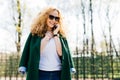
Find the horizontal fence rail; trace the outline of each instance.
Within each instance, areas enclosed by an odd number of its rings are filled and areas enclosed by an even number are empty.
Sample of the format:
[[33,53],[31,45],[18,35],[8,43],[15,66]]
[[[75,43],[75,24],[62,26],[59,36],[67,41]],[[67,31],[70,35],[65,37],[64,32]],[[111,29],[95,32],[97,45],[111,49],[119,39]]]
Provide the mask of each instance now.
[[[77,55],[73,55],[73,59],[76,70],[76,73],[74,74],[72,74],[72,80],[120,80],[120,56],[118,55],[119,56],[111,55],[97,55],[99,54],[90,55],[89,53],[83,54],[84,53],[80,53]],[[8,53],[0,53],[0,80],[25,80],[25,76],[27,75],[22,75],[18,73],[18,66],[20,57],[21,56],[16,53],[6,54]]]

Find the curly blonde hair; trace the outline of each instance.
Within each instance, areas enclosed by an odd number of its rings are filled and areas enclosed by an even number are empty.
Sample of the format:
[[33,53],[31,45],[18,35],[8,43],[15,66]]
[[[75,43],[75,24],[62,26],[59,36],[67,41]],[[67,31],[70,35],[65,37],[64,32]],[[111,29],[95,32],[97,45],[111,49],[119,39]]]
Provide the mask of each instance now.
[[55,9],[58,13],[59,18],[60,16],[60,20],[58,22],[60,26],[60,29],[59,34],[63,36],[64,38],[65,36],[65,34],[63,30],[62,17],[60,11],[55,8],[49,7],[51,8],[48,8],[44,10],[42,11],[44,12],[40,12],[37,17],[38,18],[34,18],[36,19],[34,20],[32,25],[31,26],[31,31],[32,35],[37,35],[41,37],[44,37],[46,32],[47,32],[47,26],[46,22],[50,12],[55,11]]

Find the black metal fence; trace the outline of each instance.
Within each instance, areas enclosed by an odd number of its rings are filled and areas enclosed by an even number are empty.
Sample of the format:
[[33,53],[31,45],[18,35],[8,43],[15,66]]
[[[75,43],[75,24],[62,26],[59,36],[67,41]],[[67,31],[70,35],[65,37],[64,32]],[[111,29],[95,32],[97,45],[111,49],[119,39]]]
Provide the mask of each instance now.
[[113,55],[105,55],[104,53],[94,54],[89,53],[83,54],[84,53],[79,53],[79,55],[73,57],[75,64],[76,70],[77,70],[76,74],[73,77],[77,80],[120,80],[120,57],[119,55],[115,55],[113,52]]
[[[84,54],[80,53],[77,55],[73,56],[74,64],[75,62],[76,73],[74,74],[72,74],[72,80],[120,80],[120,56],[116,55],[118,56],[112,55],[103,55],[103,53],[91,55],[88,53]],[[25,80],[25,76],[27,75],[22,75],[18,73],[18,67],[20,56],[15,53],[9,53],[11,54],[5,53],[0,53],[0,80]]]

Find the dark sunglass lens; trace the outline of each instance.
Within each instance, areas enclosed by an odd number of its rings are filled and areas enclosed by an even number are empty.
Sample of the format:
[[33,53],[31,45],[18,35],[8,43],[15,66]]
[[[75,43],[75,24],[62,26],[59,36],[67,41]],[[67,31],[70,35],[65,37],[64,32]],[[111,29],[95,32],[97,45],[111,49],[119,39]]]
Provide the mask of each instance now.
[[55,20],[58,21],[59,21],[59,17],[56,17]]
[[50,15],[49,14],[49,19],[53,20],[54,18],[54,16]]

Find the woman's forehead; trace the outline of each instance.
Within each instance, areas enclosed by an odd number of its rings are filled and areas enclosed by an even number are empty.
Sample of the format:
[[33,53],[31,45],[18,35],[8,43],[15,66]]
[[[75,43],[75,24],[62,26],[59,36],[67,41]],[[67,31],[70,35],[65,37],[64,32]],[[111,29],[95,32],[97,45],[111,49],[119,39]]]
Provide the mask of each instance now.
[[51,15],[58,16],[58,11],[56,10],[52,11],[49,13]]

